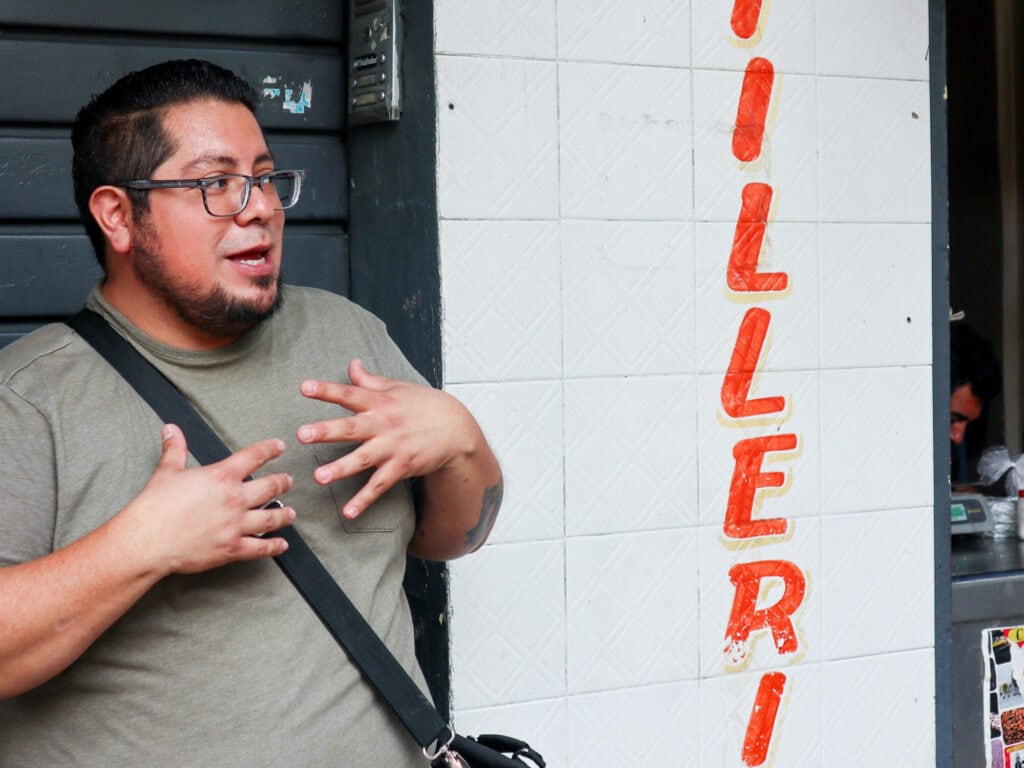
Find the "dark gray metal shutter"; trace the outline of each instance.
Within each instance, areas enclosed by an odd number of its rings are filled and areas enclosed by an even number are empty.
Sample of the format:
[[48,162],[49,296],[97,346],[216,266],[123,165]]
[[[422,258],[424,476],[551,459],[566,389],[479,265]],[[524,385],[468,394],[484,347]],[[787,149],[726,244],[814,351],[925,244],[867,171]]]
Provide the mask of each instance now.
[[79,107],[122,74],[170,58],[205,58],[235,71],[264,93],[260,117],[278,166],[307,169],[302,202],[288,213],[285,241],[285,280],[349,294],[347,176],[344,137],[345,117],[344,4],[328,0],[249,0],[245,3],[184,0],[174,3],[149,3],[127,0],[98,3],[67,0],[16,2],[0,1],[0,70],[7,74],[8,96],[0,101],[0,347],[35,327],[75,312],[100,273],[75,209],[70,178],[70,123]]

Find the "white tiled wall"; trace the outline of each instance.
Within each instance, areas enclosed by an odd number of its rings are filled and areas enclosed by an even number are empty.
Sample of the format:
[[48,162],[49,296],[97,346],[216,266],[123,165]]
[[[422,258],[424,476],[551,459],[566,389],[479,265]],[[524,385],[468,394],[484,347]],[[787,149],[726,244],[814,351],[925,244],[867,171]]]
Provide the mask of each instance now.
[[[506,505],[486,548],[451,565],[453,694],[457,726],[466,732],[495,731],[528,736],[555,768],[607,765],[738,766],[754,695],[765,672],[784,672],[787,681],[765,766],[934,765],[930,196],[927,1],[899,0],[763,2],[758,33],[742,41],[729,29],[734,0],[435,0],[445,385],[475,411],[506,469]],[[803,602],[793,618],[799,650],[781,655],[767,631],[753,632],[745,661],[727,659],[725,632],[735,594],[729,568],[760,559],[796,563],[805,581]],[[767,457],[762,471],[784,472],[785,484],[758,492],[753,517],[787,519],[785,536],[744,541],[728,539],[722,529],[738,440],[780,433],[796,435],[797,449]],[[790,287],[778,294],[734,294],[724,282],[743,186],[752,181],[771,185],[774,198],[759,269],[787,272]],[[783,396],[786,410],[755,419],[731,420],[722,409],[720,390],[744,312],[754,306],[771,312],[771,323],[749,397]],[[776,72],[761,156],[745,164],[734,159],[730,146],[744,69],[754,56],[770,59]],[[767,606],[779,598],[782,584],[767,581],[760,598]]]

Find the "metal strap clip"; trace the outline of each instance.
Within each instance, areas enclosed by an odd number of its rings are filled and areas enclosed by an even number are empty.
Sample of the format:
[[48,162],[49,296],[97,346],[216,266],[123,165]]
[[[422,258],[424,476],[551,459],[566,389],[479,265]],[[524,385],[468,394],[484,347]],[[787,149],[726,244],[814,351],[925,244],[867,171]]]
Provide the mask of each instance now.
[[455,738],[455,730],[449,726],[446,729],[450,735],[443,745],[440,738],[436,742],[439,746],[433,754],[429,753],[427,747],[422,748],[423,754],[433,766],[438,759],[443,757],[444,763],[449,768],[471,768],[459,754],[450,748]]
[[446,729],[449,735],[446,741],[443,744],[440,736],[435,742],[438,746],[436,752],[430,754],[427,747],[422,747],[422,753],[427,760],[432,763],[440,757],[449,753],[449,748],[453,742],[455,737],[455,730],[448,726]]

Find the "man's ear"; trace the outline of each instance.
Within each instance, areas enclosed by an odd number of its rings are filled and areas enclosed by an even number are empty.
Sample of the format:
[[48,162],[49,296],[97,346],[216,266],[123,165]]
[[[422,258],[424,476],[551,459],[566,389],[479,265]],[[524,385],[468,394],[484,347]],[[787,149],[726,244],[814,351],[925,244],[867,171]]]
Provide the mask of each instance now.
[[133,227],[132,210],[131,203],[123,189],[111,186],[102,186],[94,190],[89,199],[89,209],[94,219],[106,238],[108,247],[115,253],[126,254],[131,251]]

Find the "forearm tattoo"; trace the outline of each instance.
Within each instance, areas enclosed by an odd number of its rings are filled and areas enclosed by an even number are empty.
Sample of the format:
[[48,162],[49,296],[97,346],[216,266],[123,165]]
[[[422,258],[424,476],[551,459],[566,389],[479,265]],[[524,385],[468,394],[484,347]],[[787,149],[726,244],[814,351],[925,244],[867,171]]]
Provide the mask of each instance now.
[[472,551],[478,549],[486,539],[495,521],[502,502],[503,494],[503,480],[499,480],[497,484],[488,488],[484,491],[480,516],[478,523],[466,533],[466,546]]

